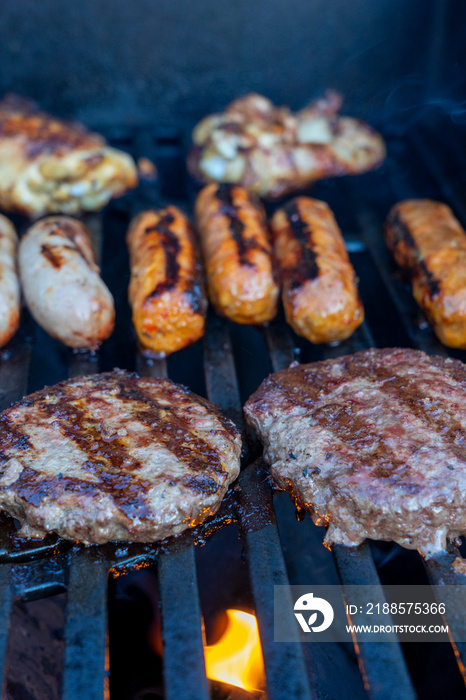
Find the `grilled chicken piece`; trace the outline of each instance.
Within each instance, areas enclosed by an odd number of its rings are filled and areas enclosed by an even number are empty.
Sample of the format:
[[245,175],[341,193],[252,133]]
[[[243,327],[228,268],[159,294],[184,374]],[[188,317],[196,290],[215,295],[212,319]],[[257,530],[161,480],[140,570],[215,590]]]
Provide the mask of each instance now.
[[172,205],[162,210],[141,212],[130,224],[127,239],[130,255],[131,277],[129,288],[129,300],[132,308],[134,325],[141,345],[161,358],[191,344],[204,335],[207,303],[204,295],[202,273],[195,236],[190,223],[180,210]]
[[281,270],[283,288],[282,297],[287,321],[296,333],[315,343],[327,343],[341,341],[349,337],[364,320],[364,309],[357,290],[355,273],[348,256],[342,236],[332,212],[326,203],[304,197],[300,197],[291,201],[273,216],[271,224],[275,255]]
[[31,395],[0,414],[0,507],[22,522],[24,535],[38,536],[52,531],[67,539],[101,544],[111,540],[153,541],[177,534],[215,513],[229,485],[239,473],[241,444],[239,433],[214,405],[166,379],[143,378],[119,370],[108,373],[69,380]]
[[5,346],[18,330],[20,320],[21,302],[20,286],[17,267],[17,254],[18,240],[14,225],[5,217],[0,215],[0,347]]
[[260,435],[275,483],[291,492],[300,505],[309,510],[316,524],[329,525],[325,542],[356,546],[366,538],[394,541],[405,547],[430,555],[445,549],[448,538],[466,533],[466,367],[459,361],[441,357],[430,357],[419,351],[407,349],[367,350],[333,360],[291,367],[268,377],[244,407],[247,421]]
[[205,187],[198,196],[195,207],[197,225],[200,233],[203,255],[206,268],[209,297],[217,312],[238,323],[245,324],[261,324],[269,321],[276,315],[279,291],[274,275],[269,235],[262,206],[253,200],[244,188],[226,184],[218,185],[212,184]]
[[447,346],[466,349],[466,233],[447,205],[430,200],[407,200],[394,206],[390,212],[385,225],[386,241],[396,261],[411,277],[414,297],[425,313],[439,339]]
[[37,110],[32,102],[16,96],[9,96],[0,102],[0,207],[7,211],[17,211],[34,218],[50,213],[74,214],[101,209],[113,197],[120,195],[137,184],[137,171],[134,162],[128,154],[110,147],[100,135],[88,131],[78,123],[62,121]]
[[193,145],[188,160],[188,168],[194,177],[203,182],[227,182],[241,185],[262,197],[274,199],[307,186],[314,181],[327,177],[361,173],[379,166],[385,158],[385,146],[381,136],[368,125],[358,119],[337,116],[342,100],[336,92],[328,91],[325,96],[294,115],[287,107],[276,108],[268,98],[253,93],[240,98],[231,103],[224,112],[211,115],[203,119],[193,130]]
[[19,248],[19,266],[21,282],[26,303],[34,319],[52,336],[73,348],[96,350],[113,331],[115,315],[113,297],[101,278],[95,261],[88,229],[78,220],[63,216],[45,218],[33,225],[21,240]]

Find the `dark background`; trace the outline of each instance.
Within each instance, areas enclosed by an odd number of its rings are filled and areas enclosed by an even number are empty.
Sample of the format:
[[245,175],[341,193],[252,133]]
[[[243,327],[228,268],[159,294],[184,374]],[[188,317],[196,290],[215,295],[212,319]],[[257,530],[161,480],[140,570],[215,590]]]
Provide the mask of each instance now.
[[460,57],[463,50],[466,11],[461,0],[152,0],[3,0],[0,11],[0,94],[10,90],[36,98],[43,108],[64,116],[76,117],[91,125],[104,127],[109,124],[169,124],[186,128],[211,111],[219,110],[239,94],[253,90],[262,92],[276,102],[298,108],[330,86],[346,95],[345,111],[371,120],[406,119],[425,100],[444,100],[446,110],[461,109],[464,72]]

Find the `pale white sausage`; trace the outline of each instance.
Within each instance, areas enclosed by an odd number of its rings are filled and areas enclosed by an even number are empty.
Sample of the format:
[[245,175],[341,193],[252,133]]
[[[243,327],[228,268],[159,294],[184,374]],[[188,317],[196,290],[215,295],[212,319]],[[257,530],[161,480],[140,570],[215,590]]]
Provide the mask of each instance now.
[[34,319],[51,335],[71,347],[95,350],[113,331],[115,315],[113,297],[101,278],[92,249],[89,231],[80,221],[63,215],[43,219],[32,226],[19,244],[19,270],[25,301]]
[[19,328],[21,301],[19,279],[17,269],[17,254],[18,238],[13,224],[5,217],[0,214],[0,348],[8,343]]

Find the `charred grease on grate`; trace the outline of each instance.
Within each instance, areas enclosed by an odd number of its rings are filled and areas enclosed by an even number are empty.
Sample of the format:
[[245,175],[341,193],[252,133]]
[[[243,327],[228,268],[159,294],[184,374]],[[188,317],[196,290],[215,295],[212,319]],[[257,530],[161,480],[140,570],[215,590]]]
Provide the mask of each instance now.
[[284,208],[290,228],[296,240],[300,244],[301,254],[293,270],[293,274],[290,281],[290,288],[294,289],[303,285],[307,280],[311,280],[317,278],[319,274],[319,269],[316,254],[312,246],[312,232],[308,222],[303,219],[296,201],[290,201]]
[[178,259],[181,249],[180,243],[176,234],[170,227],[176,219],[171,212],[166,211],[156,224],[145,229],[145,234],[156,232],[160,235],[165,255],[165,278],[162,282],[158,283],[154,290],[148,295],[147,299],[151,300],[174,288],[178,281],[180,267]]
[[239,215],[237,207],[234,202],[234,185],[223,183],[218,185],[216,194],[221,204],[220,210],[229,220],[230,229],[238,251],[238,255],[240,264],[250,267],[255,267],[255,263],[248,260],[248,252],[261,247],[255,239],[245,235],[245,226]]
[[[390,229],[390,233],[393,240],[394,248],[403,243],[409,248],[415,251],[419,257],[419,251],[416,242],[411,233],[408,226],[403,221],[398,211],[392,211],[387,220],[387,225]],[[439,282],[427,267],[424,259],[419,258],[416,266],[421,270],[425,278],[431,297],[435,298],[440,292]],[[410,273],[412,276],[412,269]]]

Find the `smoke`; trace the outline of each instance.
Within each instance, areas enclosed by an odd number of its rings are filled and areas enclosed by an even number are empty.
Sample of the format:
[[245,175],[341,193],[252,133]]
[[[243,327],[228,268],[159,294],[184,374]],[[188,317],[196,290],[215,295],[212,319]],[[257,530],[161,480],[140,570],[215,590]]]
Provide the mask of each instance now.
[[450,95],[457,93],[463,96],[465,90],[451,84],[448,88],[448,95],[428,94],[429,90],[425,76],[420,74],[407,75],[390,91],[385,100],[385,116],[392,119],[398,114],[405,117],[412,115],[415,119],[421,111],[436,110],[448,115],[453,123],[460,125],[466,124],[466,99],[456,99]]

